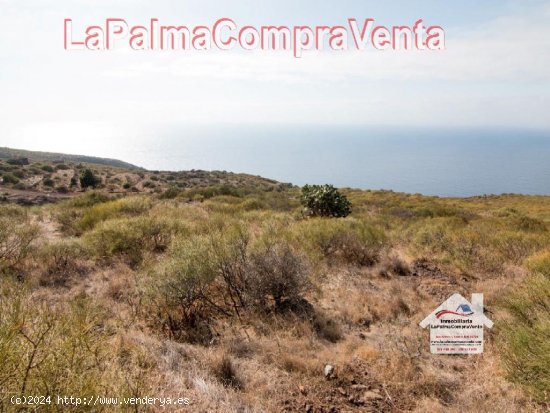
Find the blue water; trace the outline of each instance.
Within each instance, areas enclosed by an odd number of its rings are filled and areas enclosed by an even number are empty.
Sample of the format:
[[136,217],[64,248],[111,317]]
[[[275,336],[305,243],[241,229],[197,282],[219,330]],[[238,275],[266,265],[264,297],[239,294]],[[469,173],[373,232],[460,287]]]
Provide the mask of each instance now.
[[384,128],[314,127],[293,126],[281,127],[246,127],[228,126],[223,128],[181,128],[156,131],[156,137],[146,136],[136,137],[132,146],[125,145],[124,151],[108,154],[150,169],[171,170],[195,169],[220,170],[249,173],[301,185],[307,183],[331,183],[337,186],[370,189],[389,189],[402,192],[444,196],[466,196],[507,193],[538,194],[550,195],[550,132],[481,130],[435,130]]

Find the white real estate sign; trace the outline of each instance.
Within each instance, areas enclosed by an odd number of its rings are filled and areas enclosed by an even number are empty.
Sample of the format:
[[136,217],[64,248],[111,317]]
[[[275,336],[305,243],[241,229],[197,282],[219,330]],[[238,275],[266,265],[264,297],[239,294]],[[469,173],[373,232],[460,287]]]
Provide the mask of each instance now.
[[420,323],[421,328],[430,327],[430,351],[434,354],[479,354],[483,352],[484,346],[484,327],[492,328],[493,323],[484,315],[483,308],[483,294],[473,294],[471,303],[459,294],[454,294],[437,308]]

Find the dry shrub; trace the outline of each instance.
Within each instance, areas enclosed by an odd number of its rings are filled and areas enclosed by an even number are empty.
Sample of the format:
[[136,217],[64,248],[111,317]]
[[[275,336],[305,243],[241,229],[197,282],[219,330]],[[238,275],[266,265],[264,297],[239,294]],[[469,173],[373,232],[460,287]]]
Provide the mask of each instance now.
[[86,269],[82,262],[85,255],[84,249],[77,240],[64,240],[53,243],[46,244],[41,248],[38,254],[38,258],[40,261],[41,270],[39,279],[39,283],[44,286],[59,286],[66,285],[69,280],[75,276],[83,273]]
[[380,351],[370,345],[366,344],[364,344],[359,346],[354,350],[353,355],[355,357],[367,362],[373,361],[380,357]]
[[376,263],[379,258],[380,249],[367,246],[361,238],[357,234],[346,232],[341,232],[343,233],[336,234],[332,240],[333,255],[340,258],[345,262],[361,266],[370,266]]
[[285,352],[280,355],[279,360],[280,365],[283,370],[289,373],[310,373],[310,367],[303,357],[298,356],[292,354],[288,352]]
[[343,219],[323,219],[319,218],[309,220],[297,228],[300,232],[298,238],[304,239],[304,243],[315,256],[319,254],[331,263],[341,262],[359,266],[370,266],[377,262],[381,252],[387,243],[387,238],[382,230],[362,220],[349,218]]
[[523,230],[517,229],[511,230],[508,221],[495,219],[482,221],[476,219],[475,224],[468,224],[456,218],[435,218],[428,221],[421,221],[409,227],[406,232],[414,249],[422,255],[434,257],[441,262],[451,263],[462,270],[472,272],[476,271],[491,274],[496,274],[502,271],[507,264],[521,265],[524,259],[547,246],[550,241],[550,235],[548,231],[536,229],[537,225],[530,220],[525,224],[527,228]]
[[306,304],[302,302],[302,295],[309,285],[307,267],[304,258],[297,254],[287,245],[275,244],[264,248],[251,254],[247,280],[247,292],[253,306],[261,310],[268,310],[272,307],[270,303],[274,303],[275,309],[281,311],[285,309],[300,311],[300,306]]
[[240,338],[235,338],[231,340],[227,343],[227,348],[228,352],[238,358],[249,358],[255,354],[258,349],[257,349],[255,344],[249,340],[245,340],[239,337]]
[[8,206],[0,206],[0,271],[8,270],[17,268],[23,261],[31,250],[32,242],[39,237],[39,231],[36,225],[31,224],[26,210],[20,207]]
[[411,358],[406,354],[399,352],[392,352],[388,351],[375,361],[373,372],[376,379],[383,383],[390,383],[388,386],[388,392],[397,398],[398,406],[400,411],[412,411],[419,401],[426,399],[436,399],[444,406],[449,406],[454,400],[455,396],[460,390],[460,381],[451,380],[447,377],[439,377],[433,373],[423,370],[417,360]]
[[109,298],[115,301],[126,301],[130,300],[133,293],[135,289],[135,285],[134,280],[130,278],[131,271],[124,274],[119,274],[116,278],[109,280],[106,290],[106,293]]
[[392,315],[393,313],[393,318],[397,318],[402,314],[406,316],[406,317],[410,317],[411,313],[412,313],[411,309],[407,303],[402,299],[404,298],[398,297],[393,308]]
[[[101,324],[105,316],[102,310],[90,301],[79,297],[70,304],[61,304],[54,307],[32,296],[19,285],[3,283],[0,292],[0,381],[0,408],[10,406],[9,397],[13,395],[37,395],[54,398],[58,395],[71,395],[82,397],[93,395],[115,395],[119,397],[128,397],[134,394],[137,387],[147,385],[135,382],[124,372],[127,366],[121,366],[116,360],[109,344],[109,336]],[[42,412],[59,412],[59,406],[53,403],[39,407]],[[65,405],[62,411],[73,412],[82,411],[82,406]],[[98,406],[97,412],[114,411],[107,406]]]
[[402,279],[393,279],[389,281],[383,281],[387,284],[384,289],[377,294],[370,294],[365,297],[365,304],[368,310],[364,312],[364,317],[360,322],[365,327],[370,327],[371,324],[382,322],[393,322],[400,319],[409,319],[420,311],[424,311],[425,305],[424,301],[415,289],[405,288]]
[[411,269],[408,263],[401,258],[397,255],[390,255],[382,264],[380,270],[380,275],[385,276],[389,274],[400,276],[407,276],[411,275]]
[[412,391],[415,396],[419,394],[425,397],[437,399],[443,406],[448,406],[454,402],[458,387],[460,386],[458,382],[453,380],[446,380],[428,376],[418,382]]
[[517,218],[515,225],[519,230],[529,232],[543,232],[547,231],[547,227],[544,221],[538,219],[525,216]]
[[243,385],[240,378],[239,378],[234,364],[230,357],[226,353],[214,359],[212,363],[211,368],[212,375],[225,387],[230,387],[236,389],[241,389]]
[[278,244],[255,248],[254,252],[249,252],[249,233],[240,225],[230,225],[221,230],[213,229],[209,234],[176,240],[169,249],[168,256],[155,270],[148,291],[148,303],[156,317],[155,324],[159,325],[173,338],[190,341],[192,332],[197,330],[206,335],[205,339],[211,338],[206,327],[214,317],[219,316],[241,318],[247,309],[252,308],[267,311],[274,309],[280,312],[286,311],[307,313],[311,311],[311,305],[301,297],[308,284],[307,270],[304,259],[287,246]]
[[502,348],[502,359],[510,380],[521,385],[541,403],[550,404],[550,338],[549,334],[550,318],[550,250],[536,255],[527,261],[527,265],[530,271],[529,275],[520,286],[513,291],[509,292],[499,300],[501,305],[506,309],[510,316],[500,323],[501,332],[498,337],[498,341]]
[[330,318],[325,314],[321,312],[317,311],[314,316],[312,320],[312,325],[317,335],[321,338],[333,343],[340,341],[343,337],[342,330],[340,326],[335,320]]

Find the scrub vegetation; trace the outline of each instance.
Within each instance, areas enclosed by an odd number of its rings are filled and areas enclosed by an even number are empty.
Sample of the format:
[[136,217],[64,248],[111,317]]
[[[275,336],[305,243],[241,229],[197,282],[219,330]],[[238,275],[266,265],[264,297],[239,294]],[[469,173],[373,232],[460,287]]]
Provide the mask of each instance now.
[[[220,172],[153,172],[90,164],[84,166],[31,160],[27,166],[0,162],[4,180],[0,192],[14,189],[12,176],[30,186],[30,176],[46,176],[69,190],[53,204],[21,205],[8,192],[0,208],[0,411],[17,411],[8,400],[13,395],[59,395],[121,397],[188,397],[191,403],[186,412],[319,412],[478,411],[493,412],[544,411],[550,407],[550,197],[509,195],[453,199],[390,192],[310,187],[303,189],[261,178]],[[483,356],[431,356],[427,333],[417,324],[454,291],[468,297],[473,292],[484,292],[487,314],[496,324],[487,334]],[[77,180],[89,168],[102,183],[83,190]],[[63,411],[117,411],[111,406],[64,406]],[[315,191],[325,194],[338,213],[324,213],[326,205],[310,198]],[[39,183],[32,191],[50,193],[50,186]],[[160,411],[160,407],[142,406],[137,411]],[[109,181],[117,178],[117,191],[109,191]],[[43,406],[40,411],[59,411],[59,406]],[[327,364],[335,369],[325,375]],[[70,190],[73,175],[78,178]]]

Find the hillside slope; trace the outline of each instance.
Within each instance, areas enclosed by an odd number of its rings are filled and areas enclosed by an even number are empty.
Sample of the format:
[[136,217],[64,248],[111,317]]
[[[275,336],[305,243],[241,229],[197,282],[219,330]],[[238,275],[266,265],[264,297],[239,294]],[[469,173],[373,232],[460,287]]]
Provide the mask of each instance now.
[[130,169],[142,169],[142,168],[120,160],[81,155],[75,155],[59,153],[32,151],[4,147],[0,147],[0,158],[5,160],[19,158],[27,158],[33,162],[57,162],[61,161],[79,163],[84,163],[96,165],[113,166],[111,167]]
[[[550,197],[510,195],[453,199],[380,191],[340,190],[352,203],[352,213],[345,218],[303,217],[298,188],[251,176],[219,172],[133,172],[110,167],[91,166],[103,179],[97,190],[75,190],[55,204],[27,207],[0,203],[0,411],[15,411],[9,400],[15,394],[87,397],[153,397],[188,398],[190,407],[133,406],[132,412],[191,411],[215,413],[472,412],[548,412],[550,377]],[[429,350],[429,333],[417,324],[452,293],[483,293],[486,314],[496,323],[486,334],[483,355],[432,355]],[[19,166],[1,162],[3,177],[55,165],[66,165],[50,174],[50,180],[60,185],[65,171],[81,172],[78,165],[47,163]],[[128,412],[127,406],[45,406],[42,412]],[[109,193],[110,179],[144,174],[133,192]],[[34,193],[53,196],[44,185],[44,176]],[[9,187],[9,191],[32,192]]]
[[[190,191],[194,189],[199,192],[192,194],[200,196],[200,190],[221,195],[230,194],[236,191],[283,190],[291,186],[273,180],[252,175],[220,171],[205,171],[197,170],[173,172],[169,171],[148,171],[122,161],[84,156],[26,151],[0,148],[0,192],[5,200],[33,204],[52,202],[75,195],[87,189],[94,189],[102,192],[122,194],[129,193],[164,193],[168,196],[174,196],[183,191]],[[79,179],[85,170],[90,170],[97,179],[93,188],[83,188]]]

